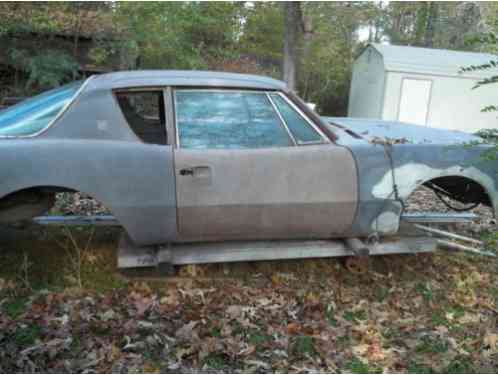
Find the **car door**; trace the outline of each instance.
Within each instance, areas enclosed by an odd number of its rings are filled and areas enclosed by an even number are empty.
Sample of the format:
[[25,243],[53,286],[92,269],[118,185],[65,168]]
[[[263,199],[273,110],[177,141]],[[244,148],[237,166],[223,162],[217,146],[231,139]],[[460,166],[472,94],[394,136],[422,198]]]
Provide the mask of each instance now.
[[174,152],[175,162],[177,205],[179,240],[188,241],[203,240],[293,238],[327,238],[341,235],[349,229],[353,221],[357,200],[357,180],[355,163],[349,150],[331,143],[283,94],[272,92],[229,90],[206,90],[176,89],[174,93],[177,144]]

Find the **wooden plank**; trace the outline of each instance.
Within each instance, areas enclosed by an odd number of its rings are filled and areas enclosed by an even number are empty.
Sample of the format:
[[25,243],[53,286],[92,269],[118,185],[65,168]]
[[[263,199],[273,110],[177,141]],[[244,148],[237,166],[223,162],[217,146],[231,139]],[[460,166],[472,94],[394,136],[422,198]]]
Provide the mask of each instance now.
[[403,237],[396,239],[384,240],[375,245],[371,250],[370,255],[376,255],[401,254],[411,254],[429,252],[433,252],[437,250],[437,239],[429,237],[412,236],[410,237]]
[[[118,258],[118,268],[154,267],[169,262],[174,265],[217,263],[262,261],[268,260],[320,258],[347,256],[353,255],[342,240],[329,240],[303,241],[293,240],[291,241],[239,241],[208,243],[176,244],[158,249],[133,247],[131,242],[121,241]],[[371,247],[370,255],[376,255],[430,252],[435,251],[437,247],[437,240],[429,237],[410,237],[383,241]]]
[[157,249],[154,247],[136,247],[125,232],[120,239],[118,247],[118,268],[123,269],[130,268],[153,267],[157,266]]
[[247,261],[259,261],[281,259],[292,259],[315,258],[352,255],[342,241],[318,241],[238,241],[218,243],[198,244],[189,244],[173,245],[173,252],[172,263],[177,265],[190,264],[219,263]]

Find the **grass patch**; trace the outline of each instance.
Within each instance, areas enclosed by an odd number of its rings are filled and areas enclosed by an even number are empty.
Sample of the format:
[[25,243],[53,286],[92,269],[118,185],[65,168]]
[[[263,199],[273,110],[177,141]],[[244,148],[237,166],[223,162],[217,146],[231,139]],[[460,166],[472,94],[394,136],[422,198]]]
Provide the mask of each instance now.
[[413,362],[410,362],[407,368],[407,372],[409,373],[420,374],[431,374],[436,372],[432,369],[432,368],[417,362],[411,361]]
[[313,338],[309,336],[300,336],[296,338],[294,349],[296,353],[297,354],[303,356],[307,355],[312,356],[316,355],[316,352],[313,343]]
[[389,289],[385,287],[377,287],[375,290],[374,295],[377,302],[383,302],[389,294]]
[[434,311],[431,316],[431,320],[434,325],[437,326],[443,325],[445,326],[449,326],[450,324],[446,318],[441,311]]
[[453,361],[445,368],[444,373],[453,374],[463,374],[475,372],[473,370],[472,362],[470,358],[461,358]]
[[433,293],[429,285],[427,284],[421,283],[417,283],[417,284],[415,288],[416,292],[422,295],[423,299],[428,302],[432,301],[434,297]]
[[351,372],[352,373],[357,374],[372,373],[370,374],[377,373],[381,373],[382,369],[372,368],[366,363],[362,361],[356,357],[354,357],[346,364],[345,368]]
[[[20,233],[9,233],[15,229],[0,227],[0,273],[0,279],[19,281],[24,254],[30,262],[28,274],[30,284],[33,289],[62,289],[75,286],[74,271],[70,266],[71,262],[71,254],[63,246],[69,245],[63,228],[53,228],[29,227]],[[118,274],[116,270],[116,258],[117,240],[120,232],[114,228],[97,227],[92,241],[92,245],[82,261],[81,276],[84,287],[103,292],[124,286],[125,282]],[[88,238],[89,233],[87,228],[72,228],[71,232],[77,242],[83,245]]]
[[41,328],[37,325],[30,325],[17,329],[14,334],[14,340],[16,344],[20,346],[25,347],[33,345],[40,336],[41,332]]
[[203,364],[204,365],[208,367],[216,370],[220,370],[226,367],[227,363],[224,356],[222,354],[216,353],[211,353],[204,359]]
[[255,332],[251,332],[248,336],[248,342],[253,345],[257,347],[259,347],[267,343],[272,341],[273,339],[272,337],[264,333],[257,331],[253,331]]
[[326,320],[332,327],[336,327],[338,323],[336,318],[335,317],[335,311],[332,305],[328,305],[325,312],[325,316]]
[[423,354],[438,353],[444,353],[448,351],[448,343],[439,339],[428,336],[423,336],[416,348],[416,352]]
[[218,327],[213,327],[210,332],[211,336],[214,337],[221,337],[221,329]]
[[354,311],[346,311],[344,314],[343,318],[348,321],[356,323],[359,323],[359,321],[364,321],[368,319],[366,312],[363,310],[352,312]]
[[5,312],[10,318],[15,319],[21,315],[26,311],[26,303],[28,299],[24,297],[19,297],[15,299],[14,300],[5,302],[2,306],[2,310],[6,311]]

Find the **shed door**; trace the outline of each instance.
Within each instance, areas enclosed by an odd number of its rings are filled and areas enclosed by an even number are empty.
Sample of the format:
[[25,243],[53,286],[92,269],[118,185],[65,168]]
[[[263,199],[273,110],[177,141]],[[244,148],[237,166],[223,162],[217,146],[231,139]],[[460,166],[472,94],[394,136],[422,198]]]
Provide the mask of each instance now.
[[431,94],[432,80],[410,79],[405,78],[402,82],[401,95],[399,107],[398,119],[399,121],[422,125],[427,125],[428,114]]

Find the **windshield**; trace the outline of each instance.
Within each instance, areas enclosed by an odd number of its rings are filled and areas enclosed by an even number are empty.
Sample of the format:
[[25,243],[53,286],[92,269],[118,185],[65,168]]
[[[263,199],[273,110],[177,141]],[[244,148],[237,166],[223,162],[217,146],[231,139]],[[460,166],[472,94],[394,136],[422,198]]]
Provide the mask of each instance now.
[[24,136],[36,134],[47,127],[74,97],[76,93],[83,83],[81,80],[43,93],[32,98],[22,101],[14,106],[0,112],[0,137],[5,136]]

